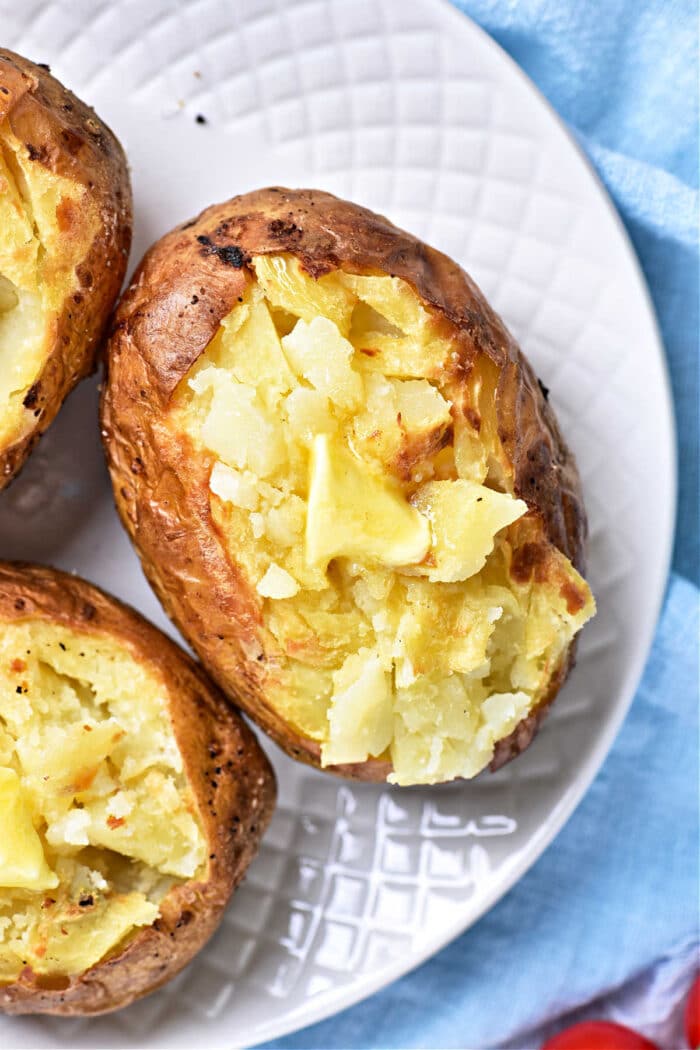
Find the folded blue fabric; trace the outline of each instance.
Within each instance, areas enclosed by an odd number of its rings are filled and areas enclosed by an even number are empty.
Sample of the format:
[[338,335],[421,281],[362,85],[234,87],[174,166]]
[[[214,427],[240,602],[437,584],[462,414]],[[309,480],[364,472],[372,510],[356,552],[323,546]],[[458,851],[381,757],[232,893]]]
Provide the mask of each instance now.
[[[579,809],[538,863],[487,916],[428,963],[363,1004],[329,1020],[267,1045],[282,1048],[457,1047],[478,1050],[509,1045],[532,1050],[540,1044],[542,1026],[637,980],[646,989],[672,986],[659,976],[670,959],[692,964],[698,950],[698,470],[698,133],[696,3],[689,0],[458,0],[456,4],[489,31],[541,88],[573,130],[616,202],[642,263],[656,307],[671,370],[679,433],[680,499],[674,567],[660,624],[640,690],[615,746]],[[676,1050],[676,1039],[650,1027],[647,1034],[663,1039],[662,1050]]]

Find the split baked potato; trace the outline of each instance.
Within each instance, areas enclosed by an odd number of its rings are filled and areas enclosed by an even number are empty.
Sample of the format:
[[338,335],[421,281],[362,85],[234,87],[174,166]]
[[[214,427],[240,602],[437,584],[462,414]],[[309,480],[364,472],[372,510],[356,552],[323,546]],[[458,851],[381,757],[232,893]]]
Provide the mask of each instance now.
[[132,205],[128,170],[121,146],[99,117],[40,66],[0,47],[0,490],[13,478],[75,384],[94,369],[95,354],[124,277],[131,240]]
[[0,563],[0,982],[0,1011],[14,1013],[95,1014],[118,1008],[165,983],[191,959],[216,929],[228,900],[256,851],[274,805],[274,776],[256,740],[235,710],[179,648],[137,614],[83,581],[51,569]]
[[247,194],[210,208],[164,237],[145,256],[118,308],[108,345],[101,425],[118,509],[160,601],[223,689],[292,756],[342,775],[407,784],[449,781],[500,765],[526,748],[572,665],[574,637],[595,608],[583,576],[586,519],[577,469],[538,380],[513,339],[469,277],[452,261],[366,209],[321,192],[272,189]]

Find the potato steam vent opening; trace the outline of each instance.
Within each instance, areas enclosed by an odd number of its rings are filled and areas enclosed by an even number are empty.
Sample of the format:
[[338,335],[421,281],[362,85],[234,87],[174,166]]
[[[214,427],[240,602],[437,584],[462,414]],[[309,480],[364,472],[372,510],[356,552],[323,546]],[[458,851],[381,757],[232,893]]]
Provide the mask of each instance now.
[[387,274],[334,271],[314,279],[292,255],[254,256],[247,271],[245,292],[175,392],[166,424],[208,462],[210,514],[222,543],[254,587],[263,622],[265,695],[288,723],[320,745],[323,766],[361,763],[373,756],[393,763],[392,781],[405,785],[474,776],[490,762],[496,745],[545,699],[575,635],[595,610],[589,588],[565,556],[545,539],[539,515],[515,495],[512,468],[502,447],[496,419],[497,367],[479,353],[466,373],[446,321],[422,302],[407,282]]
[[124,943],[140,927],[151,925],[159,914],[159,904],[171,887],[206,872],[206,846],[198,812],[169,719],[164,683],[155,669],[138,662],[127,647],[106,636],[85,633],[53,623],[31,619],[3,624],[0,633],[0,808],[4,816],[0,855],[0,984],[12,982],[27,968],[51,983],[82,973]]

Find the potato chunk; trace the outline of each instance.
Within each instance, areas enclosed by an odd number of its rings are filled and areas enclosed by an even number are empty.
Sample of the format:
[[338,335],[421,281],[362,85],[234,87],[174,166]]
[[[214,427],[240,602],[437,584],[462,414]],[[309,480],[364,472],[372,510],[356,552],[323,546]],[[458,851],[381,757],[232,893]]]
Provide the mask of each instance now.
[[329,726],[329,738],[322,751],[323,763],[328,764],[362,761],[369,756],[380,756],[390,744],[393,732],[392,715],[392,685],[389,670],[378,654],[361,648],[357,653],[349,656],[339,671],[334,674],[334,690],[328,714]]
[[310,323],[300,320],[290,334],[283,338],[282,343],[287,358],[298,377],[307,381],[322,395],[326,396],[341,409],[352,409],[359,406],[363,395],[362,378],[352,369],[353,349],[352,344],[342,337],[336,325],[325,317],[316,317]]
[[425,380],[405,380],[385,377],[376,373],[369,373],[365,379],[366,399],[363,411],[357,414],[352,423],[352,442],[362,453],[377,461],[392,474],[403,480],[410,479],[414,470],[424,469],[444,443],[451,422],[450,405],[435,387]]
[[270,304],[308,322],[312,322],[320,316],[333,322],[343,335],[347,335],[350,326],[354,300],[352,293],[333,275],[324,276],[316,280],[303,271],[297,260],[288,255],[257,257],[253,263],[258,282]]
[[256,389],[239,382],[232,381],[225,369],[211,367],[201,371],[191,382],[193,389],[198,393],[211,392],[210,409],[201,429],[201,436],[207,446],[226,463],[239,469],[248,468],[258,475],[268,477],[283,460],[285,455],[284,444],[272,420],[259,400]]
[[413,499],[414,506],[430,520],[433,532],[432,556],[434,564],[418,569],[433,582],[456,582],[466,580],[482,569],[488,556],[494,550],[495,536],[499,531],[519,518],[527,512],[527,503],[464,479],[430,482],[420,488]]

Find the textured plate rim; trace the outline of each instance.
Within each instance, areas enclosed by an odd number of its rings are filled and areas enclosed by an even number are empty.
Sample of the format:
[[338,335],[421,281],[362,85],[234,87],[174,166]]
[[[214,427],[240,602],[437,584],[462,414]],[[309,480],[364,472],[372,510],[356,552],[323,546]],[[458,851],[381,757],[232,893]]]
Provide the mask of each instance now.
[[[283,1019],[263,1023],[252,1032],[255,1042],[246,1045],[253,1046],[292,1034],[337,1014],[365,1000],[419,967],[474,925],[518,882],[542,855],[574,813],[603,764],[630,708],[644,672],[664,600],[671,565],[677,510],[678,464],[675,416],[667,358],[650,292],[634,247],[615,205],[592,164],[566,123],[546,97],[518,64],[491,35],[449,0],[431,0],[441,12],[440,18],[454,21],[456,32],[462,32],[466,23],[495,62],[505,63],[516,76],[522,90],[545,109],[574,150],[589,176],[591,193],[596,193],[620,237],[633,272],[638,296],[644,308],[645,320],[655,343],[663,380],[659,395],[661,424],[666,429],[670,467],[662,496],[666,513],[665,532],[655,580],[653,601],[649,603],[646,621],[637,635],[634,656],[629,662],[623,687],[618,691],[616,705],[579,775],[554,809],[549,821],[531,839],[527,847],[469,916],[459,920],[447,934],[443,931],[424,945],[408,960],[400,959],[356,982],[345,992],[334,989],[322,994]],[[236,1044],[227,1044],[226,1050],[236,1050]]]

